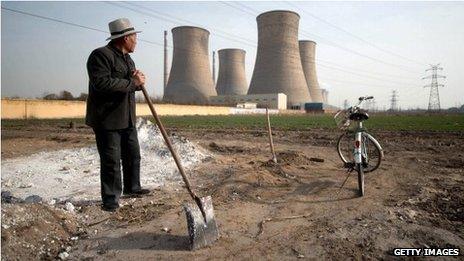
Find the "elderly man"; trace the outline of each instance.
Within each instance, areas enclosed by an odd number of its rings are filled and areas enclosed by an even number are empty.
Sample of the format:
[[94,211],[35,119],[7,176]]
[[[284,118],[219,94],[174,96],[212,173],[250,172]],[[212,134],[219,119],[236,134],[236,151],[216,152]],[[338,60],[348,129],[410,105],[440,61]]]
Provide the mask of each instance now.
[[[129,54],[134,52],[137,41],[137,33],[127,18],[121,18],[108,23],[111,35],[107,40],[111,40],[108,45],[94,50],[88,58],[87,67],[89,78],[89,95],[87,101],[86,124],[93,128],[100,157],[100,171],[102,206],[103,210],[113,212],[120,206],[118,202],[122,191],[126,195],[134,197],[149,193],[148,189],[142,189],[140,183],[140,150],[135,123],[136,118],[135,107],[135,91],[139,91],[145,83],[145,77],[143,73],[135,69],[135,65]],[[121,184],[121,170],[120,165],[121,159],[123,170],[123,184]]]

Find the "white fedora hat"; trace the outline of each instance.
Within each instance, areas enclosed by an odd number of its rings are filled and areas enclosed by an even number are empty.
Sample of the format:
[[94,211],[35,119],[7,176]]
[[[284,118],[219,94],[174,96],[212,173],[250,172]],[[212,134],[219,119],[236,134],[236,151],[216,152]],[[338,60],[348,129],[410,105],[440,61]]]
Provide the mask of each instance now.
[[129,20],[130,19],[124,18],[120,18],[113,21],[112,20],[109,24],[108,23],[111,36],[105,40],[111,40],[128,35],[135,33],[139,33],[142,31],[136,31]]

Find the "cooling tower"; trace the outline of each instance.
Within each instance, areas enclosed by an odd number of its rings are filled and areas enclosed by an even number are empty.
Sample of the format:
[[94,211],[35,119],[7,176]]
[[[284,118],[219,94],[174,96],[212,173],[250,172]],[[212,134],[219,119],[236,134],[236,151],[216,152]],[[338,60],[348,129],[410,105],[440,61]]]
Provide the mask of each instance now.
[[248,94],[283,93],[287,95],[287,101],[288,107],[295,105],[300,105],[311,100],[301,62],[298,41],[298,32],[299,16],[297,13],[289,11],[272,11],[260,14],[257,18],[258,28],[258,48],[255,65]]
[[245,71],[245,51],[241,49],[223,49],[218,51],[219,57],[219,69],[218,78],[216,86],[216,90],[219,95],[247,95],[247,85]]
[[309,41],[299,41],[299,48],[301,59],[301,61],[306,80],[312,101],[313,102],[324,102],[323,95],[318,83],[316,71],[315,60],[315,53],[316,43],[313,41]]
[[163,100],[170,102],[181,103],[198,104],[207,103],[210,96],[217,95],[215,90],[210,68],[208,46],[209,31],[202,28],[189,26],[181,26],[172,29],[173,41],[174,48],[171,68],[168,81],[164,95]]

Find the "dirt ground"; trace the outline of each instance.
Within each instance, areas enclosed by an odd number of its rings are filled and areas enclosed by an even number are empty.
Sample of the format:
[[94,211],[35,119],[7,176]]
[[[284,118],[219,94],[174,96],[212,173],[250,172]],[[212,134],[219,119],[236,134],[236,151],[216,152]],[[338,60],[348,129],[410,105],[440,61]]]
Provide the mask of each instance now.
[[[344,187],[340,187],[347,174],[335,150],[337,131],[312,129],[305,131],[275,131],[274,140],[279,164],[272,164],[266,133],[261,130],[251,131],[213,131],[199,130],[189,131],[171,129],[171,133],[183,136],[212,152],[214,157],[189,172],[193,183],[201,195],[212,195],[216,219],[220,230],[220,239],[212,246],[192,252],[188,250],[187,223],[181,204],[190,200],[186,191],[159,189],[143,199],[122,199],[123,206],[115,213],[101,212],[98,202],[84,202],[76,205],[74,212],[67,211],[59,202],[53,206],[41,203],[6,203],[2,198],[2,260],[50,259],[65,258],[76,260],[124,260],[193,259],[197,260],[218,259],[270,259],[274,260],[303,259],[391,259],[393,247],[421,247],[464,248],[464,133],[416,132],[373,132],[384,148],[385,158],[378,170],[366,175],[366,195],[358,198],[356,176],[353,172]],[[62,126],[33,126],[20,128],[2,129],[2,158],[12,158],[41,151],[86,146],[94,142],[91,130],[79,124],[75,130]]]

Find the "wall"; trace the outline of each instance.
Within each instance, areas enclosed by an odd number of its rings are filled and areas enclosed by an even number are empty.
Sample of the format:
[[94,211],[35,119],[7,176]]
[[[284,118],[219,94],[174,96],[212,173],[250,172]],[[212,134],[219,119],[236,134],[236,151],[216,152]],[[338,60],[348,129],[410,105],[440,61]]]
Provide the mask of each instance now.
[[[1,119],[20,119],[37,118],[41,119],[52,118],[81,118],[85,117],[86,106],[86,102],[80,101],[39,100],[16,100],[1,99]],[[206,106],[186,105],[162,104],[158,104],[154,106],[159,115],[225,115],[232,114],[229,107]],[[137,116],[151,115],[148,105],[144,104],[137,104]]]
[[287,108],[287,96],[282,93],[277,93],[275,94],[259,94],[237,95],[227,95],[211,96],[209,101],[213,104],[221,105],[222,104],[234,104],[247,102],[256,103],[260,107],[266,106],[271,109],[286,110]]

